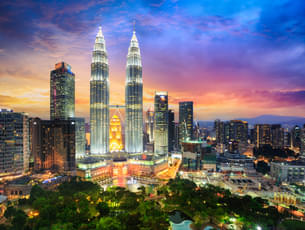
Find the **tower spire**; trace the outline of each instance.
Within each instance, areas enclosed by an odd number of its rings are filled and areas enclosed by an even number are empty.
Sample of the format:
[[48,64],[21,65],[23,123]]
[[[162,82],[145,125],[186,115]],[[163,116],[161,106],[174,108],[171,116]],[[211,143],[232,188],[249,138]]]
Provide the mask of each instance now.
[[136,23],[134,18],[133,23],[133,33],[137,32],[135,30],[135,23]]

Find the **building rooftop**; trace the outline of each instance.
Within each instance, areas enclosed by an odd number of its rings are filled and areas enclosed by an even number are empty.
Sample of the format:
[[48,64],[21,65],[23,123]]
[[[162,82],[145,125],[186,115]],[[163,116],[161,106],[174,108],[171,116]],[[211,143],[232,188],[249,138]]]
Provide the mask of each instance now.
[[270,163],[283,165],[298,166],[304,166],[305,168],[305,161],[303,160],[295,160],[297,161],[292,161],[280,162],[274,161]]

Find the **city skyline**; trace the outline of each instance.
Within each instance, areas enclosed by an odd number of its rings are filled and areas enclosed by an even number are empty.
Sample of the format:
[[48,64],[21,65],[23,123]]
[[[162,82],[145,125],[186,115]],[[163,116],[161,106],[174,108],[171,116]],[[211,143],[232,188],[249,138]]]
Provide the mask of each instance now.
[[[221,2],[217,6],[206,0],[201,4],[190,1],[155,1],[118,3],[109,1],[72,4],[68,2],[60,4],[49,3],[42,5],[29,1],[22,4],[7,2],[0,5],[1,16],[0,21],[0,60],[2,64],[0,68],[1,84],[0,106],[44,118],[49,117],[49,72],[54,68],[54,64],[63,61],[70,64],[75,74],[76,83],[76,116],[89,118],[90,90],[89,84],[92,43],[98,30],[98,26],[102,26],[107,46],[109,62],[110,104],[124,104],[125,64],[133,20],[135,20],[138,39],[141,44],[143,71],[143,89],[144,111],[153,105],[155,91],[169,91],[169,108],[178,112],[178,101],[194,101],[194,119],[201,120],[228,119],[242,117],[251,117],[263,114],[270,114],[303,116],[305,109],[305,86],[303,65],[305,58],[304,33],[304,3],[300,1],[279,1],[272,3],[235,1]],[[22,18],[30,18],[24,24]]]

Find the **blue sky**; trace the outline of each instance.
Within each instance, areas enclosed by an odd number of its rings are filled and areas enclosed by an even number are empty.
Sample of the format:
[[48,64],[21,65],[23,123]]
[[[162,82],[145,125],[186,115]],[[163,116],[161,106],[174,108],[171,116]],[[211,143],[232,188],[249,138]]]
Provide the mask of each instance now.
[[303,116],[305,110],[305,1],[300,0],[254,1],[237,0],[168,1],[118,1],[104,0],[94,1],[0,1],[0,106],[13,108],[18,111],[25,111],[35,116],[48,117],[49,111],[49,74],[56,62],[65,61],[70,64],[76,75],[76,111],[79,116],[89,117],[89,86],[91,53],[98,26],[102,25],[107,47],[110,67],[111,104],[124,104],[124,90],[126,57],[134,20],[142,54],[145,110],[153,104],[153,95],[156,90],[165,90],[169,92],[170,107],[177,110],[177,102],[184,100],[193,100],[195,104],[195,118],[202,119],[248,117],[265,114],[292,115]]

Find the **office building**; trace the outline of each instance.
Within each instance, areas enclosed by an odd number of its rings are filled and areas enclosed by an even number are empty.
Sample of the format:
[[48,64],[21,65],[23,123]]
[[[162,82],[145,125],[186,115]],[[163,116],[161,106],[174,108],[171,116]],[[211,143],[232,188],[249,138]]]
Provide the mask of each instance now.
[[297,149],[299,149],[301,146],[301,141],[300,137],[301,133],[301,127],[297,125],[293,127],[291,131],[291,147]]
[[168,152],[168,93],[166,92],[155,92],[154,107],[155,114],[154,127],[154,150],[156,154],[160,154],[160,155],[169,153]]
[[187,101],[185,102],[179,102],[179,120],[180,142],[193,139],[193,102],[191,101]]
[[51,120],[55,119],[59,119],[66,120],[70,117],[74,117],[75,113],[75,74],[71,70],[71,66],[64,62],[60,62],[55,65],[55,70],[52,70],[50,74],[50,118]]
[[300,154],[301,158],[304,158],[305,160],[305,124],[304,126],[301,130],[300,135]]
[[75,118],[70,119],[75,121],[75,147],[76,159],[78,159],[82,158],[86,156],[86,141],[85,122],[85,118],[75,117]]
[[92,56],[91,70],[90,89],[90,131],[90,151],[92,155],[103,155],[109,152],[109,73],[108,60],[105,42],[101,27],[99,27],[98,33],[96,37],[93,51]]
[[125,100],[125,151],[129,153],[139,153],[143,152],[143,93],[142,70],[142,66],[141,59],[140,50],[135,30],[133,33],[128,51],[127,59],[126,72]]
[[168,150],[169,152],[174,151],[175,147],[175,120],[174,111],[172,110],[168,110]]
[[8,176],[12,175],[21,174],[27,171],[29,167],[29,131],[28,116],[24,113],[14,112],[11,110],[4,109],[0,109],[0,177]]
[[270,175],[278,182],[288,182],[292,183],[297,182],[303,182],[305,179],[305,162],[301,161],[293,161],[289,162],[271,162],[270,165]]
[[75,173],[75,121],[71,120],[43,120],[36,118],[31,120],[32,140],[31,144],[34,158],[34,170],[36,171],[51,170],[58,173],[72,175],[76,174]]
[[271,125],[267,124],[256,124],[254,128],[254,143],[257,148],[262,147],[265,145],[270,145],[272,144],[271,133]]
[[271,126],[271,139],[272,143],[271,144],[273,148],[279,149],[284,148],[284,130],[281,126],[280,124],[274,124],[272,125]]
[[148,139],[149,141],[147,142],[152,143],[154,140],[153,134],[154,120],[154,111],[151,110],[153,109],[148,109],[148,112],[147,110],[146,115],[145,128],[147,135],[148,133]]
[[229,123],[229,139],[231,142],[235,141],[239,143],[247,143],[248,137],[248,122],[239,120],[230,120]]

